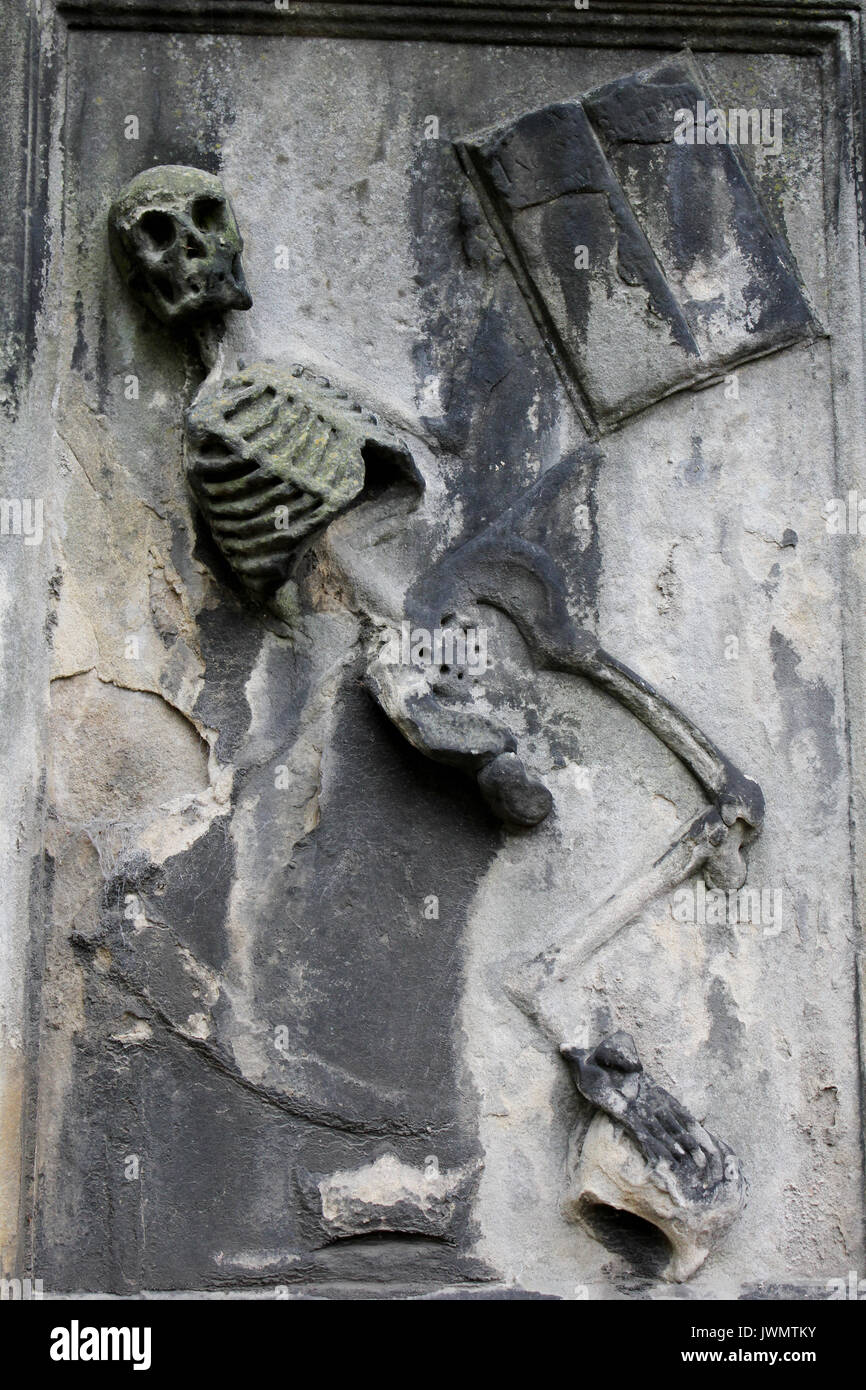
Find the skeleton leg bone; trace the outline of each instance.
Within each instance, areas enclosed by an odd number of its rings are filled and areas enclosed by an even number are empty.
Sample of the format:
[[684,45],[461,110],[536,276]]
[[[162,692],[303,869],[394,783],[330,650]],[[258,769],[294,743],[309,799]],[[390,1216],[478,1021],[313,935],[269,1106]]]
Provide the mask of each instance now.
[[747,868],[741,845],[749,827],[740,819],[728,828],[714,807],[691,822],[647,871],[624,884],[600,904],[566,937],[543,950],[508,979],[505,988],[510,998],[528,1015],[557,1047],[573,1039],[581,1024],[574,988],[576,975],[601,948],[634,922],[641,912],[664,893],[671,891],[697,872],[702,870],[711,883],[724,889],[739,889],[745,880]]
[[[691,769],[719,803],[688,823],[650,868],[609,895],[565,940],[551,945],[507,982],[508,994],[557,1045],[573,1038],[577,1024],[573,985],[575,974],[601,947],[630,925],[651,902],[701,870],[714,886],[738,889],[746,879],[746,862],[742,852],[744,840],[759,827],[764,803],[758,785],[740,773],[689,720],[637,677],[604,653],[572,662],[572,669],[593,679],[628,705]],[[434,759],[450,762],[475,775],[492,808],[506,820],[534,824],[549,810],[549,795],[540,783],[531,782],[516,754],[515,741],[506,728],[471,708],[456,706],[435,696],[421,671],[372,662],[366,680],[383,709],[414,746]],[[535,816],[518,817],[512,806],[524,803],[513,797],[505,814],[493,801],[487,782],[498,780],[499,771],[512,773]]]

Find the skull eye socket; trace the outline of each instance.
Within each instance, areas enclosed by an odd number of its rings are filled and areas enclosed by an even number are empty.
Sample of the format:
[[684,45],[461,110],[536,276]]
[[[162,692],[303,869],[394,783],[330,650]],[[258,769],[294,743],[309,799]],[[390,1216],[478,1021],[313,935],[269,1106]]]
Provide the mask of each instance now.
[[222,229],[225,224],[225,206],[222,200],[216,197],[208,196],[202,196],[194,201],[191,211],[192,218],[195,225],[200,231],[213,233]]
[[166,213],[156,210],[150,210],[142,215],[139,220],[138,227],[153,247],[159,250],[164,250],[173,243],[176,233],[176,228],[173,219]]

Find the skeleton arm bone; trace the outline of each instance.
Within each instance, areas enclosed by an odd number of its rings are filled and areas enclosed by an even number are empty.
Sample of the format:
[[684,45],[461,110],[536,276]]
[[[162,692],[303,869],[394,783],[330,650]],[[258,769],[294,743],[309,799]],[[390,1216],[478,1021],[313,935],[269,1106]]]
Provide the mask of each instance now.
[[543,548],[511,532],[502,530],[467,543],[425,593],[429,626],[435,626],[442,614],[482,603],[501,611],[516,624],[538,668],[566,672],[588,678],[639,718],[689,769],[719,808],[726,825],[740,819],[755,829],[763,822],[764,798],[757,783],[742,774],[683,712],[599,645],[593,635],[576,624],[570,614],[559,569]]

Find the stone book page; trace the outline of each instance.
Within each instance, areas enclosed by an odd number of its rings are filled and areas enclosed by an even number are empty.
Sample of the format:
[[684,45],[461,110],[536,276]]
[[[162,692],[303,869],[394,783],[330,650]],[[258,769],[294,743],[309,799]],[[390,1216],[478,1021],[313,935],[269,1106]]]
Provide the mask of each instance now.
[[[738,153],[739,143],[781,141],[782,112],[739,108],[729,114],[715,107],[690,55],[609,84],[582,99],[531,113],[505,128],[464,139],[457,146],[540,327],[589,428],[605,430],[670,393],[719,376],[727,367],[815,335],[820,329],[806,301],[790,251],[772,229]],[[593,266],[593,275],[574,274]]]

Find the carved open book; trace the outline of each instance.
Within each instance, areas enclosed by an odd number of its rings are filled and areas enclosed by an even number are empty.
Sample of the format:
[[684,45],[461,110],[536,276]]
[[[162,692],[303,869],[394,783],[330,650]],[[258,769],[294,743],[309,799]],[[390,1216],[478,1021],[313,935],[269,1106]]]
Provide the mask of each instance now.
[[[732,366],[812,337],[822,332],[805,298],[792,252],[770,222],[735,143],[743,134],[768,134],[767,112],[719,112],[707,95],[706,85],[689,54],[611,83],[580,99],[550,105],[457,142],[458,152],[580,416],[590,432],[601,433],[671,393],[713,380]],[[782,112],[778,112],[774,138],[781,135]]]

